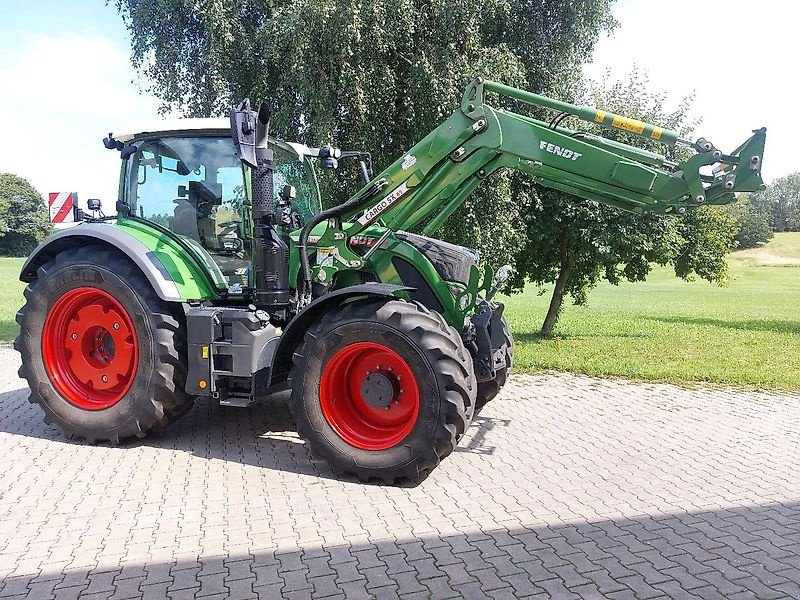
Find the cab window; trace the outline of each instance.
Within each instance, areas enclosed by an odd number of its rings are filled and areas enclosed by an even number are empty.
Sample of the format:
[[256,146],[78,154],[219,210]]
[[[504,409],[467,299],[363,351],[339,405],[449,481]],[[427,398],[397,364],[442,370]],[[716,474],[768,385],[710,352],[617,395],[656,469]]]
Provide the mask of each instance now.
[[[143,142],[135,154],[128,200],[136,216],[150,220],[200,245],[210,254],[225,276],[230,287],[247,287],[251,260],[251,237],[247,225],[243,171],[231,137],[198,136],[149,139]],[[316,185],[304,162],[280,148],[273,148],[275,156],[274,192],[276,198],[285,185],[293,185],[298,192],[293,208],[306,220],[319,211],[319,200],[316,193]]]

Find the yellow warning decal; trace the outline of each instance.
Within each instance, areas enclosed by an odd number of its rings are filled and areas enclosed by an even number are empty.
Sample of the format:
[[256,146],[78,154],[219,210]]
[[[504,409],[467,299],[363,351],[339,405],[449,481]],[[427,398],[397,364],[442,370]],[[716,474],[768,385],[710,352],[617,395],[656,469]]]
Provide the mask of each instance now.
[[651,133],[651,138],[657,140],[661,138],[663,131],[663,129],[658,127],[654,127],[652,132]]
[[645,129],[645,124],[641,122],[623,117],[617,116],[612,120],[612,127],[623,130],[632,132],[640,135]]
[[600,111],[598,110],[595,115],[594,121],[598,123],[602,123],[604,120],[606,116],[606,112],[604,111]]
[[201,358],[204,359],[208,359],[209,357],[209,346],[202,346],[201,349]]

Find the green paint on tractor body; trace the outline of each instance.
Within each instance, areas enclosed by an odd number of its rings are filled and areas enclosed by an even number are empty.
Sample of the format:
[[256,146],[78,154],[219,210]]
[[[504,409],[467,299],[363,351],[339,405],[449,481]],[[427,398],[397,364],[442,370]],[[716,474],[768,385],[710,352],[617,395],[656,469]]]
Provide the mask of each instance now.
[[[329,258],[311,267],[314,282],[338,282],[342,273],[365,270],[378,274],[381,281],[394,282],[398,279],[391,265],[392,256],[399,255],[412,262],[435,291],[449,323],[459,329],[474,310],[480,293],[490,290],[494,275],[492,269],[477,270],[462,291],[439,278],[429,261],[411,245],[395,238],[392,232],[400,230],[418,230],[427,235],[433,234],[483,180],[499,169],[508,168],[531,174],[539,184],[632,212],[680,213],[704,204],[725,204],[735,200],[734,192],[761,189],[760,167],[764,148],[765,129],[758,130],[730,155],[725,155],[704,139],[692,143],[681,140],[676,132],[588,107],[579,107],[477,78],[466,90],[460,109],[363,187],[348,203],[366,196],[376,181],[384,183],[378,196],[313,229],[309,250],[322,249]],[[698,152],[683,164],[670,164],[664,156],[591,134],[573,131],[487,105],[484,101],[486,92],[493,92],[577,116],[581,119],[670,145],[681,143],[692,146]],[[376,239],[388,231],[388,239],[367,261],[352,249],[351,240],[366,236]],[[299,266],[297,251],[292,250],[291,281],[296,285]],[[720,164],[722,169],[713,176],[700,174],[700,168]]]
[[[444,279],[427,255],[397,233],[406,230],[432,235],[478,185],[497,170],[509,168],[530,174],[542,185],[633,212],[677,213],[705,204],[723,204],[734,200],[734,192],[761,189],[760,169],[766,131],[760,130],[728,156],[701,139],[694,143],[682,141],[676,132],[593,108],[576,106],[478,78],[468,85],[458,110],[358,191],[335,217],[315,224],[305,249],[298,247],[302,226],[322,211],[317,176],[318,150],[271,139],[282,183],[293,186],[301,200],[292,199],[288,207],[300,216],[298,222],[277,223],[288,246],[289,284],[293,294],[302,286],[301,252],[310,257],[310,278],[316,295],[367,281],[410,286],[397,269],[411,264],[420,285],[424,281],[428,300],[459,331],[495,281],[491,267],[472,265],[468,277],[456,282]],[[132,135],[124,143],[137,149],[123,161],[119,200],[131,210],[106,224],[136,238],[150,251],[177,286],[182,302],[250,303],[254,266],[253,169],[240,163],[225,121],[211,127]],[[670,145],[691,144],[697,153],[682,164],[671,164],[664,156],[585,132],[579,132],[491,106],[485,102],[487,93],[499,94]],[[181,207],[195,210],[188,228],[181,230]],[[701,174],[701,168],[721,164],[721,170],[713,176]],[[229,235],[220,231],[221,214],[229,216]],[[281,186],[276,182],[272,202],[280,202]],[[216,192],[219,197],[212,207],[203,203]],[[151,195],[157,192],[172,200],[154,200]]]
[[108,225],[132,236],[144,244],[159,261],[177,287],[182,301],[217,299],[226,288],[223,276],[212,259],[204,249],[193,241],[179,237],[169,230],[139,219],[119,218],[116,223]]

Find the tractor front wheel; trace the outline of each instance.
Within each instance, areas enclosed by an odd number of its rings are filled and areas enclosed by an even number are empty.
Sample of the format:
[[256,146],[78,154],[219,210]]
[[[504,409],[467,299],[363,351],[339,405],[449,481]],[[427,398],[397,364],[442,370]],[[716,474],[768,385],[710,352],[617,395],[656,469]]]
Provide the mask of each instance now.
[[31,390],[30,401],[43,408],[46,423],[55,422],[67,433],[93,442],[106,440],[117,442],[133,436],[142,437],[152,428],[167,425],[191,408],[191,398],[185,395],[185,331],[174,306],[159,299],[139,270],[123,255],[103,247],[92,245],[64,251],[38,269],[37,279],[25,289],[26,305],[16,314],[21,331],[14,345],[23,357],[19,375],[27,380]]
[[471,357],[457,332],[438,314],[416,304],[400,301],[377,302],[353,302],[327,313],[308,332],[296,352],[290,377],[292,385],[291,407],[296,419],[299,433],[308,440],[312,454],[327,461],[336,473],[354,475],[363,481],[377,479],[387,483],[403,480],[420,481],[450,453],[471,422],[477,388]]

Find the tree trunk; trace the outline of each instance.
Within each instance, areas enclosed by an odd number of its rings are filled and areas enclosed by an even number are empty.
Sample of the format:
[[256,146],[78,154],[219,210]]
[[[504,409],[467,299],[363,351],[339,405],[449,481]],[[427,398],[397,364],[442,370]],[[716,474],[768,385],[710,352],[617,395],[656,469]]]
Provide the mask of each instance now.
[[569,255],[569,237],[566,229],[562,229],[560,236],[560,270],[552,295],[548,311],[541,329],[542,336],[546,337],[550,337],[557,322],[562,307],[565,289],[574,265],[574,261]]

